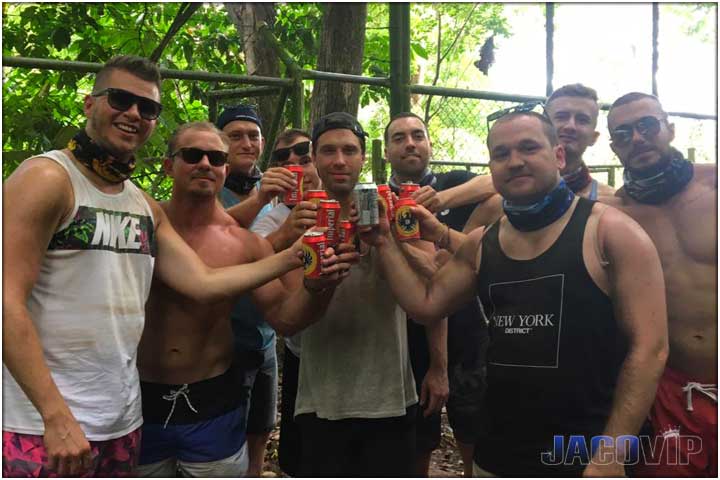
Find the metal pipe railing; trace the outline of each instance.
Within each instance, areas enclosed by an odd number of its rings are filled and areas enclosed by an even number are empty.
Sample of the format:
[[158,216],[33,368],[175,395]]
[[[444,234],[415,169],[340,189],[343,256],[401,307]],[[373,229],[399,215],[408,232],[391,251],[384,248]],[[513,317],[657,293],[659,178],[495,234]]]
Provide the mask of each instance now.
[[[283,78],[216,73],[201,71],[188,71],[160,68],[160,72],[163,79],[176,79],[206,81],[213,81],[230,83],[287,87],[292,84],[292,80]],[[46,59],[23,57],[16,57],[2,56],[2,66],[7,67],[36,68],[49,70],[72,71],[83,73],[95,73],[101,69],[103,64],[97,63]]]

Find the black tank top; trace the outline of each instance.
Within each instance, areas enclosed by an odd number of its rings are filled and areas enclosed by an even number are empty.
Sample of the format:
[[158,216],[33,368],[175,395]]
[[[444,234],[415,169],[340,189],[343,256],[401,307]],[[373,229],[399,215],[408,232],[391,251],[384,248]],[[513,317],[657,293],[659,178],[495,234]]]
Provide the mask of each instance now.
[[502,252],[498,239],[499,221],[490,228],[483,238],[481,264],[477,281],[478,293],[490,323],[490,343],[487,359],[487,389],[484,407],[484,427],[475,451],[475,462],[484,469],[499,476],[553,476],[580,475],[584,466],[547,467],[541,461],[541,452],[552,451],[553,435],[564,435],[567,448],[567,435],[601,435],[609,416],[617,377],[626,352],[626,344],[616,322],[610,298],[597,287],[587,271],[583,258],[583,236],[594,202],[580,197],[570,220],[553,245],[545,252],[531,260],[512,260]]

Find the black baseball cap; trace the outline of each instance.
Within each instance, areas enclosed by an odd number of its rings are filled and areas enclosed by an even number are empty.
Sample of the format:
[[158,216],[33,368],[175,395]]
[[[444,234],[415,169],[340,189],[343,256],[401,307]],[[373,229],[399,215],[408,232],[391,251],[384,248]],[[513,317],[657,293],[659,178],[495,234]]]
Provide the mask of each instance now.
[[221,130],[228,124],[233,121],[241,120],[242,121],[249,121],[258,125],[261,130],[262,128],[262,122],[257,112],[254,107],[247,105],[240,105],[228,107],[221,113],[215,125]]
[[355,117],[345,112],[333,112],[322,117],[313,125],[311,140],[314,146],[320,136],[327,131],[335,129],[347,129],[357,136],[360,141],[363,151],[365,150],[365,139],[368,135],[362,127]]

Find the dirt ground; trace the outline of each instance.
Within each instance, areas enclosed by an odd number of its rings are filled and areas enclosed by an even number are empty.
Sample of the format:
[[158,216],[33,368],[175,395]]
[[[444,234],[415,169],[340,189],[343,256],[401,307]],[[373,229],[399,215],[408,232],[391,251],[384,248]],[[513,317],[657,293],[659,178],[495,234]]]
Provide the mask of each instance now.
[[[431,460],[429,476],[445,478],[450,477],[462,477],[463,473],[462,460],[455,446],[455,442],[445,414],[443,411],[442,420],[442,434],[440,447],[434,451]],[[265,471],[262,477],[289,477],[279,469],[277,452],[279,437],[279,412],[278,414],[278,425],[272,432],[266,453],[265,460]]]
[[[434,478],[463,477],[463,467],[461,457],[455,445],[455,441],[444,410],[442,416],[440,447],[432,453],[429,476]],[[278,388],[278,409],[276,426],[271,434],[266,451],[263,477],[289,477],[279,468],[278,459],[279,427],[281,414],[280,407],[282,400],[282,387]],[[277,345],[277,353],[279,384],[282,385],[282,370],[284,349],[282,340],[278,340]]]

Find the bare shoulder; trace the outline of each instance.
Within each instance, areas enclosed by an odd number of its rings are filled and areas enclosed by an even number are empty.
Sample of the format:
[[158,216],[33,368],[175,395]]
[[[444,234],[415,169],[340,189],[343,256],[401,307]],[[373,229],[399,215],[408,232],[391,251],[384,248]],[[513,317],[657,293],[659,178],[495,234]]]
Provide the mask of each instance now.
[[39,209],[52,211],[51,216],[61,220],[71,213],[74,201],[74,195],[69,175],[65,168],[55,161],[46,157],[35,157],[24,161],[8,178],[3,184],[3,195],[6,205],[12,204],[15,211],[23,211]]
[[455,255],[457,259],[471,266],[475,270],[479,269],[480,255],[480,245],[487,229],[484,227],[478,227],[468,234],[466,239],[460,246]]
[[701,185],[712,188],[713,190],[717,190],[717,169],[716,165],[712,164],[694,164],[694,177]]
[[618,208],[614,206],[600,202],[596,202],[593,206],[591,216],[598,218],[599,224],[605,227],[625,229],[623,228],[641,228],[639,224],[628,215]]
[[597,202],[617,208],[623,206],[626,202],[626,196],[622,188],[617,190],[613,190],[609,192],[607,192],[600,190],[598,195]]
[[152,212],[154,219],[156,230],[167,218],[166,212],[162,206],[153,198],[146,192],[140,189],[141,192],[148,203]]
[[603,183],[598,182],[598,196],[606,196],[611,197],[615,195],[616,190],[612,187]]
[[611,243],[617,245],[621,244],[628,247],[635,245],[644,247],[653,245],[651,240],[643,228],[631,217],[619,209],[606,204],[596,203],[593,207],[591,216],[597,216],[598,226],[598,234],[603,244]]
[[44,189],[46,187],[55,189],[60,188],[71,188],[70,178],[68,173],[63,166],[51,158],[39,156],[28,159],[22,162],[14,172],[10,175],[6,181],[6,185],[12,183],[32,181],[35,186],[32,190],[39,191],[38,185]]

